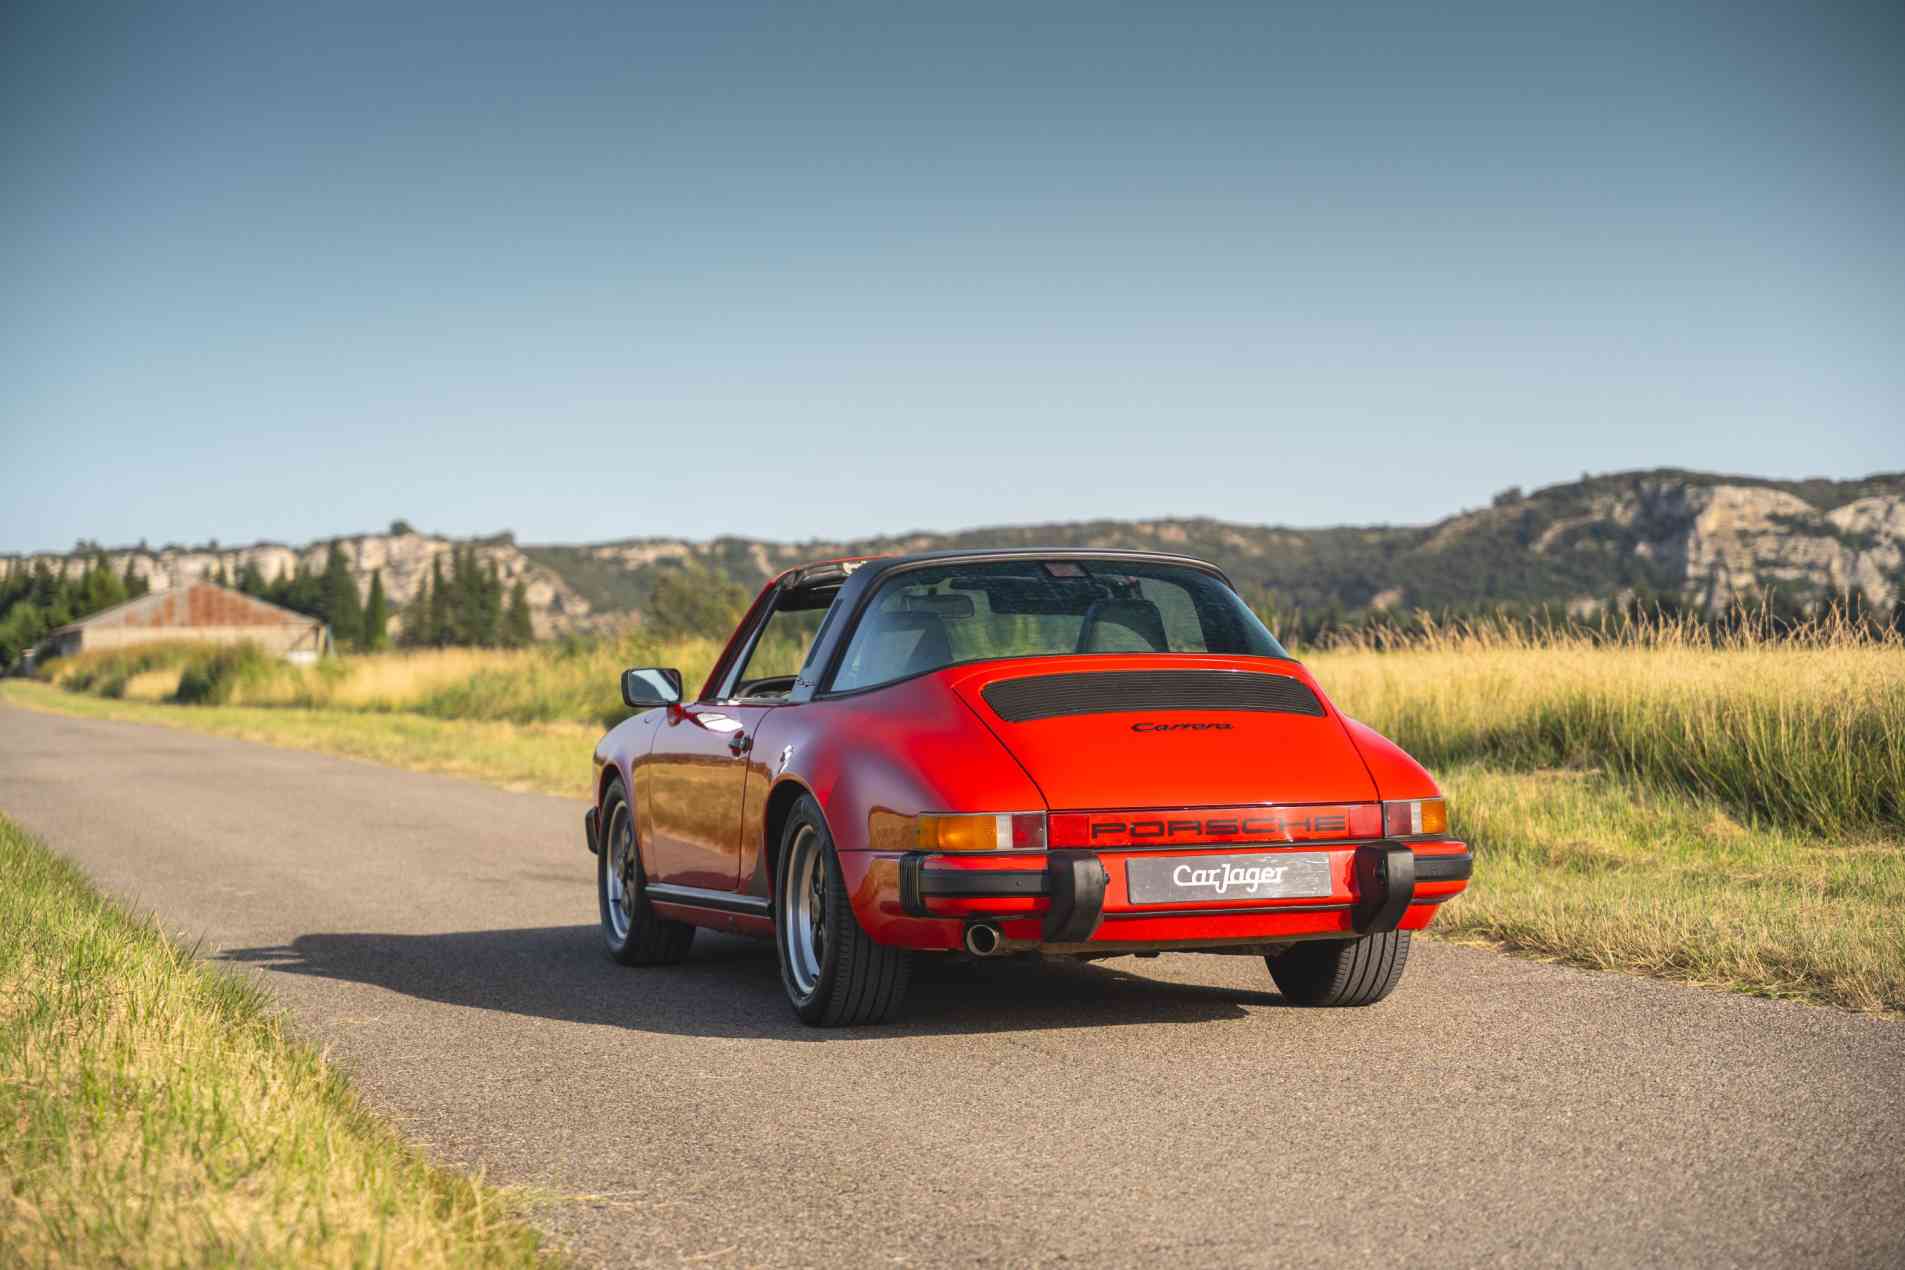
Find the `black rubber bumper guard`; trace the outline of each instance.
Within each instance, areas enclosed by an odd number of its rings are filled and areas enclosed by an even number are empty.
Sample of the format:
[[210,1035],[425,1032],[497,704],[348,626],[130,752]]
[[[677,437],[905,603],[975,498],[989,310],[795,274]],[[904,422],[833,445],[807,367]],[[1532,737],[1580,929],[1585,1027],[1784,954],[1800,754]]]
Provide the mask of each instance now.
[[1096,929],[1102,914],[1108,875],[1096,852],[1075,850],[1049,850],[1044,870],[1006,870],[928,869],[924,864],[926,853],[909,853],[901,858],[900,895],[903,910],[913,916],[949,916],[931,913],[924,902],[928,898],[982,899],[1048,897],[1052,900],[1043,924],[1043,940],[1049,943],[1086,942]]
[[599,854],[598,808],[592,807],[585,812],[584,819],[586,845],[591,854]]
[[[1043,923],[1043,941],[1049,943],[1082,943],[1090,940],[1100,924],[1109,876],[1096,851],[1055,849],[1048,852],[1044,871],[1003,871],[932,869],[925,867],[926,853],[909,853],[901,858],[900,895],[903,911],[914,916],[954,916],[931,913],[924,902],[929,898],[989,899],[1046,896],[1052,901]],[[1473,863],[1470,854],[1418,857],[1409,846],[1391,841],[1357,845],[1353,865],[1358,899],[1351,908],[1352,924],[1358,935],[1394,930],[1413,901],[1416,882],[1467,879]]]

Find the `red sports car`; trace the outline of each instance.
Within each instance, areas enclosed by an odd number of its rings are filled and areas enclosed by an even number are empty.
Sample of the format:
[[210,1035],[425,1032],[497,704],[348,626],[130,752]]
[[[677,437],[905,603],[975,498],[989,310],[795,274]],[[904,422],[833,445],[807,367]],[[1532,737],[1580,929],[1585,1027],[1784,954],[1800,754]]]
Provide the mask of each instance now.
[[1261,955],[1284,998],[1307,1005],[1364,1005],[1384,998],[1403,975],[1410,939],[1470,878],[1471,852],[1449,836],[1446,807],[1432,778],[1394,743],[1336,711],[1302,665],[1290,658],[1216,567],[1188,557],[1101,549],[940,552],[815,564],[775,578],[746,613],[696,699],[685,701],[678,670],[629,669],[622,695],[642,712],[611,730],[596,749],[596,801],[584,817],[589,848],[596,853],[601,924],[610,956],[631,966],[679,961],[699,926],[775,938],[787,995],[801,1020],[825,1026],[883,1021],[900,1008],[916,953],[989,957],[1030,952],[1090,959],[1169,950]]

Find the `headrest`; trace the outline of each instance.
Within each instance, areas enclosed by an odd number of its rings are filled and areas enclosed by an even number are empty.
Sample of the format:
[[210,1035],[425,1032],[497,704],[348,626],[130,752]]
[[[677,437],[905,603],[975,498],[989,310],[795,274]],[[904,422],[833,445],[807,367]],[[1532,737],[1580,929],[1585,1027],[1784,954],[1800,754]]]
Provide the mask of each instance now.
[[1165,652],[1168,647],[1161,611],[1156,603],[1141,599],[1108,599],[1095,602],[1087,611],[1080,629],[1077,652]]
[[[951,645],[945,622],[937,613],[890,610],[871,616],[868,634],[871,640],[869,678],[878,679],[916,674],[952,663]],[[906,635],[915,632],[917,637],[909,640]]]

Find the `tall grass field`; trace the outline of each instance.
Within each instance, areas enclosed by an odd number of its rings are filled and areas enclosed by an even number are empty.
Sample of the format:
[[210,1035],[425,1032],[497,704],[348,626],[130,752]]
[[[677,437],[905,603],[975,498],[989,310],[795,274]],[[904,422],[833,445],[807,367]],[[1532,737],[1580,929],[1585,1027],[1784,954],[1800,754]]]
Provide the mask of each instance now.
[[[1435,773],[1449,795],[1455,826],[1477,851],[1474,885],[1437,920],[1439,932],[1584,964],[1874,1011],[1905,1012],[1905,644],[1827,620],[1771,640],[1746,628],[1721,637],[1693,623],[1561,631],[1485,623],[1306,650],[1301,656],[1339,707],[1401,743]],[[447,650],[340,658],[303,670],[247,652],[132,649],[54,662],[47,672],[64,690],[9,684],[4,695],[18,703],[188,726],[586,796],[592,738],[624,715],[617,677],[624,665],[674,665],[696,686],[720,650],[715,639],[630,639],[502,652]]]
[[451,648],[332,657],[310,666],[297,666],[247,645],[210,647],[179,643],[157,643],[76,655],[48,664],[45,679],[67,690],[106,698],[188,704],[416,714],[432,718],[520,723],[574,723],[606,728],[630,714],[620,698],[619,672],[630,665],[669,665],[682,669],[692,693],[705,678],[722,649],[719,640],[694,638],[665,641],[627,637],[619,640],[553,642],[522,650]]
[[1883,1012],[1905,1011],[1905,648],[1828,622],[1777,642],[1745,636],[1718,639],[1691,625],[1568,634],[1492,625],[1435,631],[1384,650],[1352,644],[1311,654],[1306,661],[1340,708],[1390,736],[1431,768],[1449,796],[1454,827],[1476,850],[1475,883],[1438,918],[1437,930],[1584,964]]
[[520,1199],[468,1177],[432,1166],[362,1105],[345,1080],[313,1048],[288,1036],[258,988],[198,964],[156,928],[104,899],[70,866],[0,816],[0,1266],[529,1266],[553,1263],[538,1234],[520,1220]]

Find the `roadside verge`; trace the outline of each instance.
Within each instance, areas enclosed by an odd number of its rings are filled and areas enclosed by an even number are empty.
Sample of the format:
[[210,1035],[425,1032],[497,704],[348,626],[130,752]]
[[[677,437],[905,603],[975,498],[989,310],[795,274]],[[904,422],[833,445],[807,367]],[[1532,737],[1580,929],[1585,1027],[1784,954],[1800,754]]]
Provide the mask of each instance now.
[[33,681],[0,680],[0,703],[66,716],[143,723],[209,733],[278,747],[320,752],[414,770],[467,777],[512,790],[585,798],[589,796],[589,756],[603,729],[574,722],[520,723],[435,718],[404,712],[213,705],[184,706],[93,697]]
[[263,991],[199,963],[155,927],[101,896],[76,869],[0,816],[0,1246],[9,1262],[34,1265],[276,1265],[537,1266],[558,1264],[541,1235],[522,1220],[526,1197],[432,1164],[361,1103],[344,1077],[310,1046],[288,1036]]

